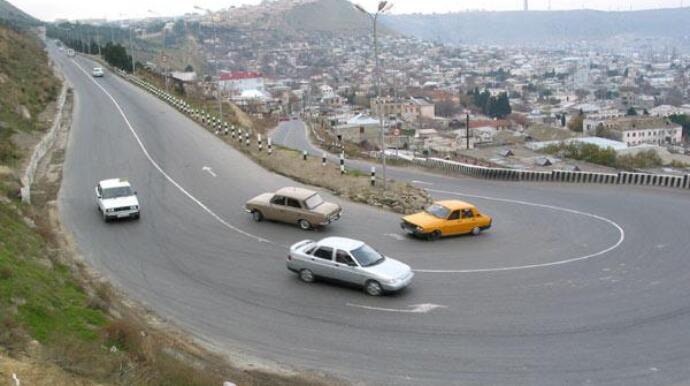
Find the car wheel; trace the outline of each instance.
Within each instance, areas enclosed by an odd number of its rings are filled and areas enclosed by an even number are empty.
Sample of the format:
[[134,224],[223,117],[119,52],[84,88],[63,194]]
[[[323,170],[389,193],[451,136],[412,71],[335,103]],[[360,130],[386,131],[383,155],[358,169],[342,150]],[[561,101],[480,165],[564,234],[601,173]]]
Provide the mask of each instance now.
[[310,283],[314,282],[315,278],[315,277],[312,271],[308,269],[303,269],[299,271],[299,277],[303,282]]
[[473,236],[474,234],[475,236],[480,234],[481,230],[479,227],[474,227],[471,232]]
[[312,226],[309,221],[302,219],[298,221],[298,223],[299,227],[303,230],[309,230],[313,227]]
[[427,237],[429,241],[434,241],[440,239],[441,236],[441,232],[438,230],[434,230],[436,231],[431,232]]
[[383,293],[383,289],[380,283],[374,280],[369,280],[371,281],[366,282],[364,289],[367,294],[371,296],[379,296]]
[[257,222],[261,222],[263,219],[263,215],[259,210],[256,210],[252,211],[252,219]]

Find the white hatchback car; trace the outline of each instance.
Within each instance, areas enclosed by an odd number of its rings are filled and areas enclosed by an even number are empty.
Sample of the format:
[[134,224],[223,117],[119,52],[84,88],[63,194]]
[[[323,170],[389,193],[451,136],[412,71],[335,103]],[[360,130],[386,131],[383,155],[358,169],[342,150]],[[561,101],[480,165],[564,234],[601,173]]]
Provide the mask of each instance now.
[[129,182],[124,179],[109,179],[100,181],[95,189],[97,200],[98,208],[106,222],[113,219],[130,218],[138,219],[140,216],[140,208],[136,193],[132,188]]
[[329,237],[317,242],[310,240],[301,241],[291,246],[287,261],[287,269],[297,273],[303,282],[313,282],[318,277],[356,285],[362,287],[367,294],[377,297],[385,292],[392,292],[401,290],[409,286],[414,274],[409,266],[399,261],[385,256],[361,241],[339,237]]
[[104,71],[102,67],[94,67],[92,71],[93,78],[94,77],[103,77],[104,75]]

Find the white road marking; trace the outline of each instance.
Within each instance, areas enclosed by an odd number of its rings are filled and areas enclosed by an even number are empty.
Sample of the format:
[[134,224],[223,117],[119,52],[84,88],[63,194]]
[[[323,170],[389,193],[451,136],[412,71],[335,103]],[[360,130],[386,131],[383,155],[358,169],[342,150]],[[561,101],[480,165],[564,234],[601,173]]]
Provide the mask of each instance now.
[[411,183],[415,184],[428,185],[434,185],[433,183],[421,181],[416,180],[412,180]]
[[388,312],[407,313],[427,313],[436,309],[447,308],[447,306],[443,305],[434,304],[428,303],[424,304],[408,305],[409,309],[404,309],[382,308],[378,307],[347,303],[347,306],[364,309],[371,310]]
[[274,244],[273,242],[240,229],[234,226],[219,216],[194,196],[185,189],[161,168],[157,162],[152,157],[146,148],[119,104],[113,96],[100,84],[93,79],[82,67],[75,59],[72,59],[79,69],[99,88],[103,91],[114,104],[119,112],[131,133],[145,156],[154,167],[174,186],[181,192],[194,202],[210,215],[223,225],[229,229],[263,243]]
[[608,223],[617,229],[620,236],[617,242],[611,246],[603,250],[584,256],[546,263],[504,267],[477,269],[451,270],[429,269],[412,269],[416,272],[425,273],[484,273],[521,270],[541,268],[561,265],[581,261],[600,256],[612,251],[620,246],[625,239],[625,232],[622,227],[612,220],[594,214],[566,208],[550,205],[517,200],[469,194],[441,190],[427,189],[431,192],[481,199],[493,201],[511,203],[528,206],[550,209],[593,218]]
[[397,233],[388,233],[383,235],[392,238],[396,240],[401,241],[405,239],[405,236],[402,235]]
[[202,166],[202,171],[204,171],[210,174],[211,176],[216,177],[218,176],[213,172],[213,171],[211,167],[205,166],[203,168]]

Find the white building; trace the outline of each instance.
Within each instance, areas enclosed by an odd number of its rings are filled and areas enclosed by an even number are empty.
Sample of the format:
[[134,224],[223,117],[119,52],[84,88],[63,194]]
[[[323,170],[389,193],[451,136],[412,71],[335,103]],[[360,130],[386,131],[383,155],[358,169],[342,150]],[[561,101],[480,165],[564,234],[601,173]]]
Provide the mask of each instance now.
[[263,93],[265,89],[262,73],[250,71],[240,71],[238,72],[221,72],[219,82],[219,86],[224,92],[236,95],[248,91],[255,90]]
[[674,123],[665,118],[651,117],[625,117],[606,121],[602,123],[603,128],[609,131],[629,146],[634,146],[644,144],[660,145],[673,144],[680,144],[682,141],[682,126]]

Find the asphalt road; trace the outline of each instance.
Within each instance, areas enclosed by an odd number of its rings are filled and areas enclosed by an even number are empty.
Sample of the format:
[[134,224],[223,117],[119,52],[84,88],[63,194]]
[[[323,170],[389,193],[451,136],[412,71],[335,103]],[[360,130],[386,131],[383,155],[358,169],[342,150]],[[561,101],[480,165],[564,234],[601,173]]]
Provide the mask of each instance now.
[[[319,371],[367,384],[454,385],[678,385],[690,379],[690,273],[688,229],[690,202],[688,192],[655,188],[583,185],[533,184],[447,177],[393,168],[388,176],[423,182],[438,198],[458,197],[470,200],[495,218],[494,228],[478,237],[456,237],[429,244],[402,236],[396,215],[329,197],[344,206],[346,216],[322,232],[303,232],[295,227],[271,223],[253,223],[241,207],[245,200],[259,193],[295,183],[283,177],[267,172],[159,100],[109,73],[103,79],[90,78],[91,63],[82,57],[74,60],[51,48],[51,54],[75,89],[75,110],[59,202],[61,215],[88,261],[135,299],[213,346],[249,358],[261,358],[295,368]],[[360,238],[417,269],[415,281],[409,289],[393,296],[373,298],[358,290],[322,283],[304,284],[285,268],[286,247],[297,240],[337,235]],[[97,210],[93,188],[100,178],[127,177],[138,191],[143,213],[140,221],[104,224]],[[306,140],[299,122],[290,122],[273,135],[277,142],[287,129],[297,142]]]

